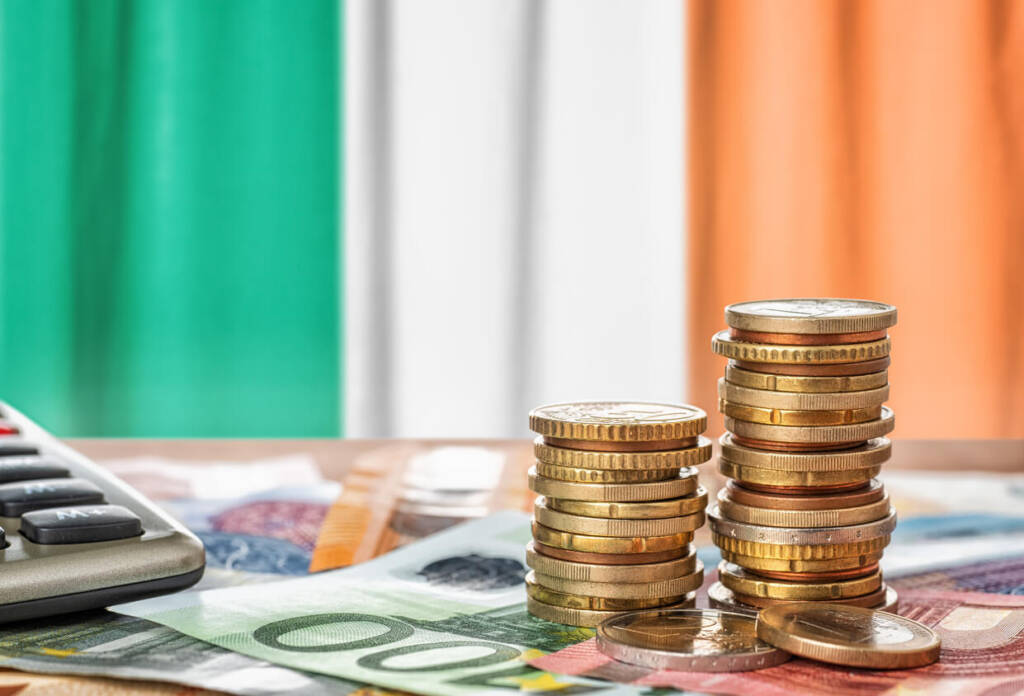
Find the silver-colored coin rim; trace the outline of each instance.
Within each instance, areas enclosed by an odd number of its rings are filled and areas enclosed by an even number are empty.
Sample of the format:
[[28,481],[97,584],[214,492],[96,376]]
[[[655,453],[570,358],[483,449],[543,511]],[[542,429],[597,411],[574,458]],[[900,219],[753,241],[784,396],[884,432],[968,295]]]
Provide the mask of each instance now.
[[[788,661],[791,655],[759,640],[765,647],[748,653],[736,653],[717,655],[698,655],[634,646],[617,641],[607,635],[607,627],[603,623],[597,627],[597,647],[603,654],[625,663],[657,669],[671,669],[683,671],[712,672],[732,672],[747,671],[775,666]],[[725,611],[718,609],[675,610],[707,613],[730,614],[738,618],[755,620],[746,613]],[[663,608],[628,612],[613,620],[621,620],[624,616],[667,611]]]
[[696,445],[690,448],[676,450],[645,452],[613,452],[569,449],[558,447],[545,443],[543,437],[539,436],[534,441],[534,454],[538,461],[548,464],[581,469],[590,469],[610,471],[625,470],[661,470],[694,466],[709,460],[712,455],[712,442],[704,436],[698,436]]
[[548,497],[601,502],[645,502],[686,496],[697,489],[697,470],[691,466],[681,469],[678,477],[664,481],[629,483],[606,483],[602,484],[570,482],[538,476],[535,467],[531,467],[528,472],[529,488],[537,493]]
[[[896,325],[897,315],[896,307],[879,302],[849,298],[779,298],[735,303],[727,306],[724,313],[727,326],[742,330],[771,333],[816,334],[841,334],[877,331]],[[877,307],[879,311],[866,314],[815,318],[803,316],[797,317],[769,316],[742,312],[742,306],[767,302],[809,301],[832,301],[861,303]],[[782,331],[775,328],[780,322],[786,329]]]
[[[578,562],[550,557],[536,551],[531,540],[526,546],[526,565],[544,575],[585,582],[627,583],[636,581],[634,575],[637,565],[607,565]],[[691,543],[687,555],[668,561],[654,563],[642,564],[643,569],[654,576],[651,580],[658,581],[691,574],[695,571],[697,562],[695,548]]]
[[[856,523],[862,524],[879,520],[886,516],[891,509],[888,493],[884,492],[881,499],[862,505],[838,508],[811,510],[793,510],[757,507],[735,502],[728,497],[726,488],[721,488],[717,496],[719,513],[732,521],[781,528],[812,528],[841,527],[837,520],[843,515],[851,515],[857,512],[878,511],[877,516],[865,522]],[[765,521],[755,522],[749,521],[758,516],[771,519],[772,522]]]
[[625,519],[589,517],[561,512],[548,507],[544,496],[538,496],[534,503],[534,519],[543,526],[560,531],[584,535],[633,538],[640,537],[668,536],[673,534],[694,532],[706,523],[704,510],[689,515],[663,518],[641,519]]
[[807,411],[860,409],[881,405],[889,398],[889,386],[853,392],[787,392],[750,388],[731,383],[720,377],[718,384],[718,392],[720,399],[733,404],[758,408]]
[[892,431],[895,425],[893,410],[882,405],[881,417],[874,420],[858,423],[828,426],[791,426],[764,424],[744,421],[727,416],[723,416],[724,425],[727,430],[742,437],[775,442],[812,443],[835,443],[864,441],[882,437]]
[[877,521],[856,525],[838,527],[810,528],[783,528],[737,522],[722,516],[717,504],[707,510],[708,522],[712,532],[739,540],[764,544],[809,546],[854,543],[890,535],[896,526],[897,520],[896,510],[892,510],[887,516]]
[[[697,590],[703,584],[704,567],[702,562],[698,560],[694,571],[688,574],[657,581],[629,582],[612,582],[580,581],[539,573],[535,569],[531,570],[534,582],[552,591],[573,595],[582,595],[606,599],[652,599],[681,596]],[[582,583],[591,586],[586,592],[572,586],[576,583]]]
[[[762,609],[751,605],[746,605],[736,598],[734,592],[723,585],[719,580],[709,587],[707,594],[709,603],[712,607],[742,613],[748,613],[753,616],[757,616]],[[885,599],[877,605],[868,608],[878,611],[885,611],[894,613],[898,606],[899,600],[897,590],[886,584]]]
[[782,471],[819,472],[857,470],[879,465],[891,459],[891,441],[884,437],[874,438],[855,448],[835,451],[802,453],[796,452],[778,452],[752,448],[737,444],[732,441],[731,433],[726,432],[719,439],[721,456],[737,465]]

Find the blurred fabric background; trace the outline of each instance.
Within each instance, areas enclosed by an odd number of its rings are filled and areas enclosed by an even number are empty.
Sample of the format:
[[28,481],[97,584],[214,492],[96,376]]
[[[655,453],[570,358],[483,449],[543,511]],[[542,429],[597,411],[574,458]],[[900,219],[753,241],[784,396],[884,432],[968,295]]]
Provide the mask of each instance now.
[[610,398],[692,401],[717,418],[714,386],[722,366],[708,346],[727,303],[768,296],[837,295],[883,300],[899,306],[891,376],[898,437],[1024,437],[1024,246],[1024,15],[1021,4],[991,1],[691,0],[296,0],[9,1],[0,4],[0,395],[62,436],[522,436],[529,407],[546,401]]

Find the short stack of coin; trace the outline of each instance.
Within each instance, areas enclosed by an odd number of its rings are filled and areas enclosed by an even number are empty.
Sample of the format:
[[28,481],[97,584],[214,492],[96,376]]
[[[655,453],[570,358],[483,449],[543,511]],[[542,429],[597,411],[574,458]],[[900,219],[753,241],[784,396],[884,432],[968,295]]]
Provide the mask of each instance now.
[[695,530],[704,525],[707,492],[699,486],[695,466],[711,458],[711,443],[701,436],[707,421],[705,412],[693,406],[627,402],[582,402],[542,406],[530,412],[530,428],[540,436],[535,440],[536,465],[529,471],[529,487],[540,496],[535,501],[532,542],[527,546],[527,564],[531,569],[526,578],[529,613],[562,624],[593,627],[606,619],[628,611],[651,608],[693,606],[694,594],[703,581],[703,568],[691,544]]
[[723,554],[718,580],[708,592],[715,607],[753,610],[792,601],[827,601],[879,609],[896,607],[896,592],[884,584],[878,564],[897,522],[882,484],[875,478],[892,447],[886,436],[893,428],[893,412],[882,404],[889,396],[887,370],[891,343],[886,330],[896,323],[896,308],[876,302],[838,299],[787,299],[734,304],[726,308],[727,329],[712,337],[713,351],[731,359],[719,384],[720,408],[728,432],[721,438],[720,472],[730,479],[709,514],[713,539]]

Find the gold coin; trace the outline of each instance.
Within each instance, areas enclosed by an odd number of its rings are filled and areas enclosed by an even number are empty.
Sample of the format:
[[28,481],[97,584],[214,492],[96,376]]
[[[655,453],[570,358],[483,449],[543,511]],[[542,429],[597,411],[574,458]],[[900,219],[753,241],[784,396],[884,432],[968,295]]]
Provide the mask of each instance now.
[[[758,525],[732,520],[723,515],[716,504],[708,511],[708,515],[712,532],[735,539],[768,544],[811,545],[832,545],[858,542],[891,534],[895,528],[897,519],[895,511],[890,512],[887,516],[876,521],[840,527],[810,528],[786,528]],[[856,552],[842,555],[858,555]]]
[[721,489],[718,495],[719,509],[723,516],[737,522],[774,527],[805,528],[841,527],[872,522],[886,517],[890,512],[890,505],[888,495],[884,494],[882,499],[868,504],[851,507],[816,510],[796,510],[755,507],[737,503],[729,498],[726,489]]
[[791,659],[789,654],[767,645],[756,637],[756,619],[747,615],[710,609],[678,610],[659,609],[632,613],[611,619],[598,627],[596,644],[600,652],[622,663],[641,666],[649,670],[674,670],[690,672],[739,672],[775,666]]
[[724,476],[745,483],[768,486],[787,487],[823,487],[862,482],[865,483],[880,473],[881,467],[877,466],[860,469],[833,471],[781,471],[737,464],[728,460],[723,457],[719,461],[719,470]]
[[690,546],[687,555],[677,559],[663,562],[632,565],[602,565],[564,560],[550,557],[536,551],[532,541],[526,546],[526,565],[541,574],[583,582],[610,583],[644,583],[661,581],[692,574],[696,570],[697,562],[695,551]]
[[666,470],[698,465],[710,459],[712,451],[712,443],[706,437],[698,437],[696,446],[684,449],[646,452],[612,452],[568,449],[547,444],[541,436],[534,440],[534,450],[536,458],[542,463],[580,469],[619,470]]
[[574,468],[548,464],[538,461],[535,466],[537,474],[544,477],[565,481],[583,483],[626,483],[660,481],[671,479],[678,476],[679,469],[658,470],[644,469],[599,470]]
[[724,550],[720,550],[723,559],[730,562],[753,571],[799,573],[825,573],[857,569],[878,563],[882,557],[883,551],[878,551],[849,557],[818,560],[812,560],[765,558],[744,555]]
[[532,570],[526,575],[525,582],[528,596],[543,603],[566,608],[602,611],[628,611],[651,608],[681,601],[684,596],[678,596],[662,598],[632,598],[628,599],[587,596],[557,591],[540,584],[537,580],[535,574]]
[[[719,581],[710,586],[707,593],[710,606],[718,608],[736,611],[745,611],[756,615],[761,609],[786,603],[792,603],[792,600],[779,600],[738,594],[727,588]],[[884,584],[877,591],[863,596],[831,601],[838,604],[870,608],[881,611],[894,611],[898,605],[898,595],[896,590]]]
[[[618,582],[608,583],[574,580],[551,576],[531,571],[537,584],[554,591],[581,596],[612,599],[654,599],[680,596],[696,590],[701,586],[703,579],[703,566],[698,560],[696,571],[687,575],[654,582]],[[540,597],[536,598],[547,601]]]
[[866,300],[835,298],[786,298],[735,303],[726,307],[725,318],[728,326],[741,330],[776,333],[815,334],[839,334],[883,330],[896,324],[897,311],[894,306]]
[[794,410],[771,408],[765,408],[719,401],[720,412],[729,417],[749,422],[789,426],[821,426],[860,423],[878,418],[881,414],[881,405],[863,408],[839,410]]
[[542,436],[562,439],[608,441],[665,441],[678,440],[698,436],[706,427],[706,414],[702,409],[686,404],[670,404],[635,402],[579,402],[545,405],[532,410],[529,415],[530,429]]
[[587,501],[612,502],[636,502],[660,500],[682,497],[694,492],[698,487],[697,470],[691,467],[681,469],[677,478],[654,482],[607,484],[597,484],[562,481],[537,475],[536,467],[531,467],[528,473],[529,488],[537,493],[548,497]]
[[868,361],[888,356],[891,348],[890,338],[860,343],[829,345],[786,345],[744,342],[733,338],[728,331],[721,331],[712,338],[712,348],[715,353],[731,359],[748,362],[779,364],[819,365]]
[[538,523],[552,529],[578,534],[608,537],[653,537],[692,532],[704,525],[705,518],[703,510],[690,515],[666,518],[650,519],[613,519],[590,517],[561,512],[548,508],[545,497],[537,497],[534,506],[534,517]]
[[846,666],[881,670],[919,667],[933,663],[939,659],[940,639],[937,633],[921,623],[893,614],[863,608],[825,603],[800,602],[766,608],[758,617],[757,632],[761,639],[787,652],[818,661]]
[[782,544],[755,542],[732,538],[712,531],[712,542],[724,552],[745,556],[770,559],[812,561],[826,560],[871,554],[880,552],[889,544],[891,537],[887,535],[862,541],[833,544],[829,543],[819,544]]
[[856,447],[840,450],[821,452],[790,452],[768,451],[745,446],[735,442],[730,433],[726,433],[719,439],[722,457],[738,465],[785,471],[816,472],[852,470],[861,469],[881,465],[891,457],[891,442],[883,437],[870,440],[864,444]]
[[534,539],[543,545],[573,551],[609,554],[623,554],[657,552],[679,549],[693,541],[693,534],[688,532],[666,535],[643,537],[615,537],[575,534],[549,528],[535,522],[532,526]]
[[[574,609],[547,604],[527,596],[527,609],[530,614],[538,618],[564,625],[586,627],[596,627],[605,620],[620,615],[625,612]],[[693,607],[695,603],[696,593],[691,593],[681,601],[663,608],[688,608]]]
[[718,391],[720,399],[731,404],[749,406],[760,408],[802,411],[838,411],[882,406],[889,396],[889,385],[878,388],[852,392],[816,393],[784,392],[750,388],[737,385],[720,378],[718,382]]
[[751,371],[738,367],[730,362],[725,369],[725,379],[728,383],[747,388],[779,392],[808,394],[817,393],[847,393],[877,389],[888,385],[887,370],[861,375],[821,377],[811,376],[792,376]]
[[660,501],[629,503],[581,501],[553,498],[547,498],[547,505],[550,509],[572,514],[595,518],[644,520],[675,517],[695,514],[704,510],[707,503],[707,490],[699,486],[697,491],[690,496]]
[[750,422],[727,416],[723,419],[726,430],[740,437],[767,441],[824,444],[852,442],[863,442],[886,435],[894,429],[894,414],[890,408],[882,406],[880,418],[864,422],[840,425],[822,426],[797,426],[775,425]]
[[860,578],[828,582],[797,582],[771,579],[759,576],[739,566],[723,561],[719,566],[719,581],[729,589],[738,594],[774,599],[798,601],[826,601],[860,596],[876,591],[881,587],[882,579],[880,571]]

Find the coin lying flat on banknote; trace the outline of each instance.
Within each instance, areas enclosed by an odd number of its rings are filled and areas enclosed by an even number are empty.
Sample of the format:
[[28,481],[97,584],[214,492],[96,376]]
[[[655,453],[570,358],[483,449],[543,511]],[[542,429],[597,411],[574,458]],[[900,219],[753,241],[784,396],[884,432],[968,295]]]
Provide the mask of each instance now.
[[799,656],[839,665],[876,669],[898,669],[920,667],[937,661],[940,653],[940,639],[937,633],[921,623],[893,614],[857,607],[828,603],[800,602],[769,607],[760,613],[757,623],[757,634],[762,640]]
[[765,643],[756,636],[756,620],[744,614],[711,609],[671,610],[662,609],[634,612],[610,619],[597,626],[597,646],[601,652],[619,661],[653,668],[705,672],[725,672],[744,671],[774,666],[787,661],[790,655]]

